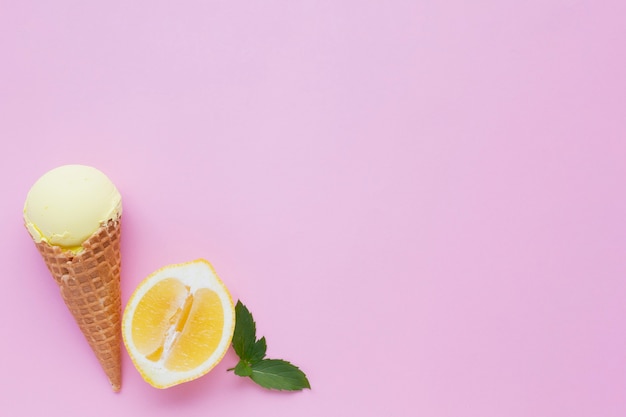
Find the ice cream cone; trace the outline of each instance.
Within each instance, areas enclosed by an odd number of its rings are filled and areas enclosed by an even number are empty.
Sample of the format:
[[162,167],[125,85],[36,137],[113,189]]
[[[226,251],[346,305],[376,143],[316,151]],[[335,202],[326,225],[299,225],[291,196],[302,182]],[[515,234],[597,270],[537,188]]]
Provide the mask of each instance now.
[[121,356],[120,352],[121,340],[121,312],[120,269],[121,264],[120,249],[120,219],[111,220],[100,228],[83,243],[83,250],[75,254],[43,241],[35,243],[54,279],[57,283],[64,301],[98,359],[110,382],[114,391],[119,391],[121,387]]
[[24,208],[25,225],[50,272],[57,283],[64,301],[98,359],[115,392],[121,389],[121,343],[120,238],[122,207],[120,193],[106,175],[94,168],[81,165],[66,165],[52,170],[42,176],[29,191]]

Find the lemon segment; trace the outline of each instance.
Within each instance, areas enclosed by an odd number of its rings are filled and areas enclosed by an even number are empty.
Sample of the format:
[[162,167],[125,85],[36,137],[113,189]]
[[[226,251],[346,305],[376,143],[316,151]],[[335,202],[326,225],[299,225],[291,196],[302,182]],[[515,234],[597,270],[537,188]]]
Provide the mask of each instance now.
[[187,287],[178,280],[173,278],[168,278],[155,284],[138,303],[132,322],[132,339],[138,352],[143,355],[150,355],[158,350],[162,350],[168,331],[181,315],[181,307],[189,295]]
[[196,368],[207,359],[209,353],[214,352],[222,338],[224,318],[218,295],[213,291],[206,289],[199,289],[196,293],[187,319],[177,342],[172,348],[165,363],[165,368],[177,371],[186,371]]

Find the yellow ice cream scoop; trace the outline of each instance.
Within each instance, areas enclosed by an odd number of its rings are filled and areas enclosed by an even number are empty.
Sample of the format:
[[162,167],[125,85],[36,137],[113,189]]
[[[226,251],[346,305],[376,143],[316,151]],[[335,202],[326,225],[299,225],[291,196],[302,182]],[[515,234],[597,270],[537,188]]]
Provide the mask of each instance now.
[[28,193],[23,211],[25,224],[35,242],[45,241],[49,244],[76,251],[81,249],[81,244],[110,219],[120,218],[122,209],[120,192],[105,174],[93,167],[82,165],[65,165],[51,170],[38,179]]

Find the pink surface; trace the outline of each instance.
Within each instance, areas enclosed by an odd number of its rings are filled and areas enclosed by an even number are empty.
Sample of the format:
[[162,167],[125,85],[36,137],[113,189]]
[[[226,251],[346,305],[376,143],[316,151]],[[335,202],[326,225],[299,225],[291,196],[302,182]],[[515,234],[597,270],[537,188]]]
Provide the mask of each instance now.
[[[0,414],[120,416],[269,416],[427,416],[431,417],[626,416],[626,194],[624,190],[626,147],[626,3],[622,1],[563,0],[503,1],[222,1],[0,2],[0,118],[3,238],[4,300],[0,305],[2,321]],[[65,308],[22,223],[21,212],[27,189],[44,171],[65,163],[92,164],[107,173],[121,189],[125,204],[123,247],[123,304],[143,277],[165,264],[205,257],[211,261],[234,295],[248,304],[269,344],[268,354],[300,364],[310,378],[313,390],[294,394],[268,392],[225,371],[237,361],[231,350],[217,368],[202,379],[164,391],[146,385],[123,352],[123,391],[113,395],[96,361]]]

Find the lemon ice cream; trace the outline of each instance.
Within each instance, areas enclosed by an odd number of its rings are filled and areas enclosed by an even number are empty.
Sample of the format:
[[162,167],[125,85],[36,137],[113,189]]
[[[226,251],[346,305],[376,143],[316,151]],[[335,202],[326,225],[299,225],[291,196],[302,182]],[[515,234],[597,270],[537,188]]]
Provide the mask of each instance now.
[[106,175],[94,168],[82,165],[66,165],[51,170],[38,179],[28,192],[23,211],[25,225],[48,269],[58,286],[62,297],[104,370],[114,391],[119,391],[121,387],[121,253],[120,249],[121,233],[121,213],[122,209],[120,193]]
[[43,175],[32,187],[28,193],[24,208],[24,218],[26,226],[31,235],[36,242],[44,241],[52,245],[75,251],[81,249],[81,244],[99,228],[109,220],[119,218],[122,210],[121,195],[115,186],[105,174],[93,167],[82,165],[66,165],[54,169]]

